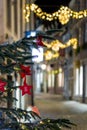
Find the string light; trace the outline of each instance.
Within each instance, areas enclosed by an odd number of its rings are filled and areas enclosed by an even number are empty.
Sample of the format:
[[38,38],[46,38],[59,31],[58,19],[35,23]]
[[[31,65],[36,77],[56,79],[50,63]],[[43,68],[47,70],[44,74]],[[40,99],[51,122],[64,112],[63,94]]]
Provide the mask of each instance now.
[[53,56],[52,52],[48,50],[44,53],[44,55],[46,60],[51,60]]
[[51,59],[59,57],[59,53],[58,52],[54,53],[52,51],[48,50],[44,53],[44,55],[46,60],[51,60]]
[[23,9],[25,16],[26,23],[27,22],[29,22],[30,12],[30,8],[29,4],[26,4],[26,6],[24,10]]
[[68,42],[64,43],[63,43],[58,40],[54,40],[51,42],[50,43],[44,42],[42,43],[48,48],[52,48],[53,51],[58,51],[60,48],[63,49],[70,46],[73,46],[73,49],[76,49],[77,48],[77,44],[78,42],[76,38],[71,38]]
[[[59,40],[55,40],[53,41],[49,44],[46,43],[48,42],[43,42],[46,47],[47,45],[47,48],[50,49],[50,50],[48,50],[45,52],[44,51],[44,55],[46,60],[50,60],[54,58],[56,58],[60,56],[59,51],[60,49],[64,49],[71,46],[74,48],[72,49],[76,49],[77,48],[77,44],[78,42],[76,38],[71,38],[68,42],[64,44],[65,43],[61,43]],[[53,49],[52,50],[51,52],[51,49]],[[54,50],[54,54],[53,52]]]
[[47,73],[52,74],[53,73],[54,74],[58,74],[63,72],[62,68],[60,68],[56,70],[52,70]]
[[55,12],[51,13],[52,14],[44,12],[42,10],[38,5],[34,4],[28,5],[30,4],[26,4],[25,7],[24,11],[26,22],[29,22],[30,12],[31,11],[33,11],[39,18],[50,21],[57,19],[60,19],[58,20],[62,23],[60,24],[67,24],[69,22],[70,18],[79,19],[84,18],[82,17],[87,17],[87,10],[79,11],[80,12],[73,11],[67,7],[65,6],[61,6],[60,9]]
[[60,24],[64,24],[68,23],[71,16],[70,13],[71,15],[71,10],[67,7],[62,6],[59,11],[60,12],[58,17],[60,22],[62,23]]
[[[42,10],[38,5],[34,4],[28,5],[30,4],[26,4],[24,11],[26,22],[29,22],[30,12],[31,11],[33,11],[36,15],[42,19],[44,19],[50,21],[54,20],[55,19],[60,19],[58,20],[62,23],[60,24],[65,24],[69,21],[71,17],[74,18],[79,19],[87,16],[87,10],[82,11],[78,12],[75,12],[70,9],[67,7],[61,6],[60,10],[57,11],[51,14],[44,12]],[[67,47],[72,46],[74,50],[75,49],[77,48],[77,39],[75,38],[73,38],[71,39],[66,43],[64,44],[59,41],[60,40],[56,40],[52,41],[49,45],[47,42],[43,42],[44,45],[48,47],[47,48],[51,49],[56,53],[52,53],[52,51],[46,50],[48,51],[44,53],[44,55],[46,59],[47,60],[51,60],[53,58],[59,57],[59,52],[58,54],[59,49],[63,49]]]

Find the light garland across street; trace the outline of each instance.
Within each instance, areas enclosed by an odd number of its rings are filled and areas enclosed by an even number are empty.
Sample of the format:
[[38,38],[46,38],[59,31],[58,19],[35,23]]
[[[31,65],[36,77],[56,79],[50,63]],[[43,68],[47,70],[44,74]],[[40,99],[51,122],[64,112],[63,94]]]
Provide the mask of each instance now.
[[34,4],[26,4],[24,10],[23,9],[24,13],[26,22],[29,22],[30,12],[31,11],[32,11],[40,18],[44,20],[52,21],[53,20],[59,19],[60,23],[63,24],[63,25],[68,23],[70,19],[70,18],[75,19],[80,19],[86,17],[87,17],[87,10],[80,11],[78,12],[74,11],[69,8],[65,6],[61,6],[60,9],[55,12],[51,13],[52,14],[44,12],[42,10],[38,5]]
[[[71,38],[68,42],[64,43],[64,44],[58,40],[55,40],[48,44],[47,42],[43,42],[43,43],[48,49],[45,53],[44,51],[44,55],[46,60],[50,60],[54,58],[56,58],[60,56],[59,51],[60,49],[64,49],[68,47],[72,46],[73,49],[77,49],[77,46],[78,42],[76,38]],[[49,51],[49,49],[50,49],[50,50]]]

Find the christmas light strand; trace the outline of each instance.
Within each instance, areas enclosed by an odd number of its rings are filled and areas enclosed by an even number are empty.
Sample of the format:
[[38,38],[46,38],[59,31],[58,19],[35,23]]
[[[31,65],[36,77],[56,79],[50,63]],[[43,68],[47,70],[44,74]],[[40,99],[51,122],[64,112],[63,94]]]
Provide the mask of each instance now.
[[[59,41],[60,40],[55,40],[53,41],[49,44],[48,44],[45,42],[43,42],[46,47],[47,45],[48,50],[45,52],[44,53],[45,59],[47,60],[51,60],[51,59],[59,57],[60,55],[59,51],[60,49],[64,49],[71,46],[74,48],[72,49],[76,49],[77,48],[77,44],[78,42],[76,38],[71,38],[68,42],[64,44]],[[52,48],[52,52],[51,50]],[[50,49],[50,50],[49,51],[49,49]]]
[[46,48],[52,48],[53,51],[57,51],[61,48],[62,49],[69,47],[70,46],[72,46],[74,50],[75,49],[77,48],[77,44],[78,42],[76,38],[71,38],[68,42],[64,44],[65,43],[63,43],[58,40],[53,40],[53,41],[49,43],[45,42],[42,43],[46,46],[48,47]]
[[34,4],[26,4],[25,7],[24,11],[25,17],[26,22],[29,22],[30,12],[31,11],[32,11],[40,18],[44,20],[46,20],[50,21],[58,19],[59,20],[62,25],[63,23],[63,25],[68,23],[70,19],[71,18],[76,19],[80,19],[86,17],[87,17],[87,10],[85,10],[77,12],[72,10],[65,6],[61,6],[60,9],[55,12],[51,13],[52,14],[44,12],[42,10],[38,5]]

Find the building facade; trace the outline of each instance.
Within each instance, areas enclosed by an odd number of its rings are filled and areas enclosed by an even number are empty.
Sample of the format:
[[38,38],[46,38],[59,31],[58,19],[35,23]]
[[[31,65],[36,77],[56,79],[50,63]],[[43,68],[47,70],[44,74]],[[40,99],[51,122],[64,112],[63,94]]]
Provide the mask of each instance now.
[[[70,20],[70,21],[67,26],[68,26],[68,30],[67,33],[69,33],[71,38],[75,37],[76,38],[78,39],[78,46],[76,50],[72,52],[72,56],[67,58],[70,63],[65,67],[68,68],[64,71],[66,71],[67,69],[68,75],[67,79],[65,76],[65,79],[66,83],[65,81],[66,87],[65,85],[66,93],[68,90],[69,94],[68,92],[68,97],[72,97],[70,98],[73,99],[83,102],[86,102],[87,94],[87,79],[86,81],[87,75],[87,35],[86,37],[87,33],[87,18],[83,18],[78,20],[74,19]],[[79,11],[87,9],[87,0],[81,1],[83,0],[72,0],[70,4],[70,8],[75,11],[79,12]],[[69,50],[68,53],[69,55]],[[70,61],[71,59],[71,62]]]
[[0,26],[0,36],[4,36],[3,37],[8,39],[8,40],[12,42],[12,41],[20,39],[22,37],[23,37],[24,34],[23,34],[25,30],[25,26],[24,22],[23,18],[24,20],[23,12],[24,4],[24,0],[18,0],[20,1],[14,0],[1,0],[0,3],[1,3],[0,6],[1,17],[0,18],[0,22],[2,26]]

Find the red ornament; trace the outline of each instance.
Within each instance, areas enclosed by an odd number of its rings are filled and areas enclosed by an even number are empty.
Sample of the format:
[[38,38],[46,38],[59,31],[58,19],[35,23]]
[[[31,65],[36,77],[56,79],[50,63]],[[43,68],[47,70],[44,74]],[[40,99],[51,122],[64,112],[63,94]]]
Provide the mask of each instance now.
[[4,87],[5,87],[7,83],[1,80],[0,81],[0,91],[3,92],[5,91]]
[[20,88],[22,91],[22,96],[26,94],[31,95],[31,90],[32,86],[28,85],[27,86],[26,79],[25,77],[24,81],[24,85],[22,86],[20,86]]
[[44,46],[43,42],[42,41],[42,36],[38,36],[36,40],[37,44],[40,46]]
[[39,109],[35,106],[28,106],[27,111],[31,111],[35,113],[39,116],[40,116],[40,114]]
[[36,114],[40,116],[40,113],[37,107],[36,106],[32,106],[32,111],[36,113]]
[[28,66],[20,65],[21,71],[20,73],[21,77],[22,78],[23,78],[27,75],[31,75],[31,70],[30,66]]

